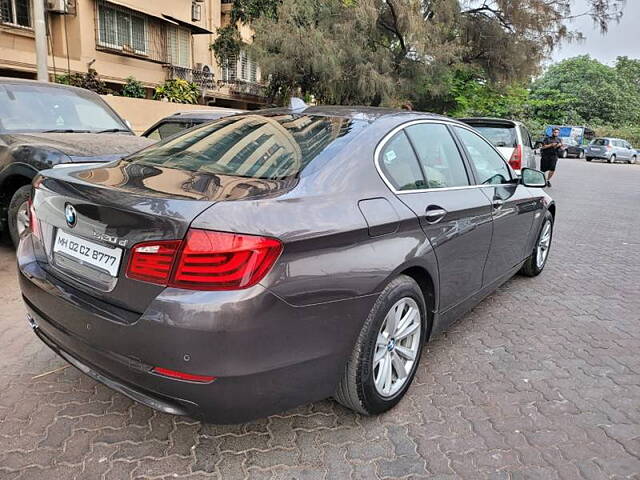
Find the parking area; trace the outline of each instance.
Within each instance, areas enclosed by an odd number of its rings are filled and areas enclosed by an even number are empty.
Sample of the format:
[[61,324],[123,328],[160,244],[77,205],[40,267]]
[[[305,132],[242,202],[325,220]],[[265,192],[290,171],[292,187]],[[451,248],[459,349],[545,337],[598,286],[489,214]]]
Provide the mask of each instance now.
[[0,250],[0,479],[205,479],[218,478],[345,479],[402,478],[579,479],[640,478],[640,166],[634,165],[590,163],[575,159],[563,159],[550,191],[559,206],[555,236],[548,268],[537,279],[515,277],[445,333],[432,340],[424,354],[413,386],[399,407],[377,418],[359,417],[330,400],[307,405],[290,412],[239,426],[213,426],[156,412],[102,386],[67,365],[36,339],[26,322],[15,275],[14,252],[6,246]]

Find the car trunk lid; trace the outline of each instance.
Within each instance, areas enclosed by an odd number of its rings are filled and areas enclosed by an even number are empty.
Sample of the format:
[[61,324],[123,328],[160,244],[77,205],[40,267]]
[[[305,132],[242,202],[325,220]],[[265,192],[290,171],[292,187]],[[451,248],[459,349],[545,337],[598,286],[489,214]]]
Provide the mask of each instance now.
[[143,312],[164,287],[127,278],[126,271],[131,249],[134,245],[144,242],[163,240],[180,240],[184,238],[192,221],[200,214],[216,202],[252,198],[279,193],[290,187],[290,182],[261,180],[193,172],[178,169],[129,163],[125,160],[99,167],[54,169],[44,174],[38,182],[33,201],[35,215],[39,221],[43,267],[56,277],[94,295],[101,300],[135,312]]

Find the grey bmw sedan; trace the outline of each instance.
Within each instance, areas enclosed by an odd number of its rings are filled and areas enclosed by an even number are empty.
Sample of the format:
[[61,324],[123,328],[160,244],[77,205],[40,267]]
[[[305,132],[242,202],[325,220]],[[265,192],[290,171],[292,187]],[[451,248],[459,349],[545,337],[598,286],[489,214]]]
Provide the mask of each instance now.
[[420,360],[423,345],[519,271],[531,277],[540,273],[548,260],[556,206],[542,188],[546,184],[542,172],[524,168],[518,178],[495,148],[468,125],[436,115],[369,108],[312,107],[293,110],[269,110],[221,118],[110,164],[47,170],[34,180],[29,229],[18,247],[20,283],[32,330],[44,343],[81,371],[125,395],[161,411],[190,416],[214,423],[242,422],[329,397],[362,414],[380,414],[397,404],[409,388]]

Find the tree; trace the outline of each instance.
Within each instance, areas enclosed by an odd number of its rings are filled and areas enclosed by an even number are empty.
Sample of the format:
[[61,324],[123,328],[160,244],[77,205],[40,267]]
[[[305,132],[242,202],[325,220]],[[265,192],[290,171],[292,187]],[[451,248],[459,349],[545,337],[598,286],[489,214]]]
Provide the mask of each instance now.
[[580,33],[570,31],[566,26],[566,20],[587,14],[605,30],[610,22],[619,19],[623,0],[589,0],[590,7],[584,12],[571,12],[571,0],[333,0],[325,2],[315,0],[236,0],[232,12],[232,25],[220,45],[229,45],[236,22],[250,23],[255,31],[253,49],[264,73],[270,76],[271,92],[283,98],[298,89],[304,94],[312,94],[322,101],[341,103],[395,104],[409,101],[422,109],[441,102],[455,72],[469,68],[480,72],[479,76],[498,88],[516,82],[526,81],[539,70],[542,61],[561,40],[580,38]]
[[[623,125],[640,120],[640,97],[638,89],[629,78],[620,73],[620,68],[624,73],[632,69],[625,66],[627,62],[619,62],[619,68],[607,66],[588,56],[579,56],[559,63],[550,67],[533,85],[531,95],[541,105],[551,101],[556,109],[561,107],[574,123],[583,122],[594,124]],[[557,105],[560,98],[563,104]]]

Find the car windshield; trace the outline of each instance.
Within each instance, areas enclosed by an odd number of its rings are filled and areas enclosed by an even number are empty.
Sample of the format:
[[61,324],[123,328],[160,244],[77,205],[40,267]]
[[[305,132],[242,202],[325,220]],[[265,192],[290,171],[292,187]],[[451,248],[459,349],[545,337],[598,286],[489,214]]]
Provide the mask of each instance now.
[[517,145],[517,136],[515,126],[478,125],[476,124],[471,125],[496,147],[508,147],[515,148]]
[[0,84],[0,132],[6,133],[55,131],[64,132],[100,132],[105,130],[114,131],[124,130],[129,131],[127,127],[117,115],[109,109],[97,95],[92,92],[67,88],[49,87],[45,85],[27,84]]
[[595,145],[604,146],[608,145],[608,140],[606,139],[596,139],[592,141],[592,145]]
[[352,120],[348,118],[298,114],[261,115],[247,114],[222,119],[189,129],[183,134],[146,149],[127,158],[128,162],[199,172],[272,180],[289,178],[298,174],[315,158],[324,153],[336,152],[352,138],[366,122]]

